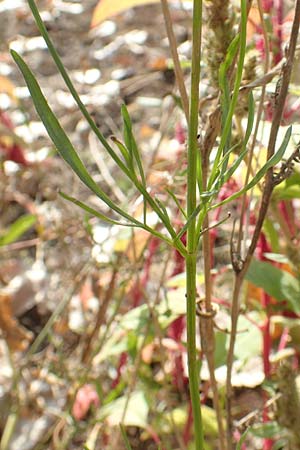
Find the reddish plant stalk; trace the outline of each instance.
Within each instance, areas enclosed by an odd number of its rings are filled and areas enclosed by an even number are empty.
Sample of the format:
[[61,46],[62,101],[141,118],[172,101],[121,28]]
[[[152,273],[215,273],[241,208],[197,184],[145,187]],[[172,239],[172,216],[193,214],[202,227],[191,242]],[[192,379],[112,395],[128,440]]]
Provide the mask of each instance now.
[[[263,336],[263,365],[264,369],[265,379],[269,379],[271,374],[271,370],[270,357],[271,351],[272,341],[270,333],[270,322],[271,314],[270,310],[271,298],[266,292],[262,291],[261,298],[261,303],[264,310],[266,314],[266,318],[261,328]],[[261,231],[260,238],[258,244],[258,255],[260,260],[264,261],[266,260],[265,253],[271,250],[268,244],[264,233]],[[273,439],[264,438],[263,445],[263,450],[271,450],[274,443]],[[263,414],[263,423],[269,422],[269,418],[268,409],[264,407]],[[268,394],[264,393],[264,400],[267,401],[267,395]]]

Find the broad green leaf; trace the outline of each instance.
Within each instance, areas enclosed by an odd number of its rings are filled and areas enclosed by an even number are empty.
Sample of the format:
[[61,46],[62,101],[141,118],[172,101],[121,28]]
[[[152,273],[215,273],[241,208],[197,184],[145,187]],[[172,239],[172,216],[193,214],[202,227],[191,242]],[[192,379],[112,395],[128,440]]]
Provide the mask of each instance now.
[[0,237],[0,246],[8,245],[9,244],[14,242],[33,226],[36,222],[38,218],[34,215],[29,214],[19,217]]
[[279,238],[278,232],[275,227],[273,221],[271,220],[267,217],[264,222],[263,229],[263,230],[267,237],[269,241],[274,252],[278,252],[280,251]]
[[287,264],[289,263],[289,259],[284,255],[279,253],[267,252],[265,252],[264,255],[268,260],[283,264]]
[[[258,314],[254,312],[251,314],[249,314],[249,320],[247,317],[240,315],[238,322],[238,332],[236,337],[236,341],[234,353],[235,356],[238,360],[245,361],[252,357],[254,357],[261,354],[262,348],[262,334],[259,328],[254,323],[259,323]],[[229,344],[229,339],[226,343]]]
[[274,437],[279,435],[283,430],[278,423],[274,421],[270,421],[270,422],[263,423],[254,425],[250,427],[250,433],[257,437],[264,438],[274,438]]
[[131,222],[137,225],[141,225],[138,221],[124,211],[114,203],[94,181],[89,174],[75,150],[69,139],[48,104],[34,76],[24,61],[16,52],[12,50],[11,53],[23,75],[29,90],[36,109],[51,139],[62,157],[69,165],[85,185],[113,210]]
[[293,276],[289,273],[274,266],[267,262],[257,260],[253,260],[246,275],[246,279],[259,287],[263,288],[265,292],[279,301],[287,301],[289,306],[294,312],[299,313],[300,311],[300,282]]
[[[163,434],[169,434],[174,432],[174,424],[179,431],[183,430],[186,424],[187,418],[187,409],[186,405],[174,408],[171,412],[166,412],[161,416],[158,417],[158,423],[157,425]],[[205,437],[216,437],[218,434],[218,427],[217,422],[216,415],[215,411],[211,408],[204,404],[200,406],[202,411],[203,428],[205,432]]]
[[144,393],[140,391],[134,391],[130,396],[128,400],[126,395],[121,397],[102,407],[99,414],[98,420],[102,420],[106,419],[111,426],[118,425],[121,423],[125,426],[134,426],[142,428],[147,428],[148,422],[148,417],[149,407]]
[[226,348],[227,334],[222,331],[216,330],[215,335],[215,352],[214,354],[215,368],[217,368],[226,364]]
[[298,199],[300,198],[300,185],[298,185],[294,184],[294,185],[287,186],[285,185],[281,187],[281,185],[277,186],[274,190],[272,197],[272,200],[277,201],[285,200]]

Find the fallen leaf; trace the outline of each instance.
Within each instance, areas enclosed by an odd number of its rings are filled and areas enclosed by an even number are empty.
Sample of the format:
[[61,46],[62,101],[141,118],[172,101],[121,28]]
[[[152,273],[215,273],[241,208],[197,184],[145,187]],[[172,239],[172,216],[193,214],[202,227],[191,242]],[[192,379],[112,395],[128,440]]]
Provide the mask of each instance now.
[[10,97],[15,100],[16,99],[15,94],[15,86],[6,76],[0,75],[0,92],[3,93],[7,94]]
[[91,26],[92,28],[98,25],[102,22],[108,18],[112,16],[120,13],[130,8],[143,5],[154,3],[159,3],[161,0],[121,0],[117,1],[107,0],[101,0],[97,5],[94,10],[91,22]]
[[3,336],[9,348],[12,352],[17,351],[22,351],[26,349],[33,336],[32,333],[20,325],[15,317],[13,316],[11,302],[11,296],[7,294],[0,294],[0,328]]

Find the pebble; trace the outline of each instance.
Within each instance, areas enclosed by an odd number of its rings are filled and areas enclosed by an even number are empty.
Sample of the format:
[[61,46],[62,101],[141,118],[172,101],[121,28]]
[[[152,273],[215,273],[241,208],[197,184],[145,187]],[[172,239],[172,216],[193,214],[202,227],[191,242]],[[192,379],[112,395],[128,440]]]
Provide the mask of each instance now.
[[75,3],[66,2],[59,0],[52,0],[53,2],[53,6],[58,10],[65,13],[69,14],[73,14],[75,15],[80,14],[84,12],[84,9],[82,5],[77,3],[73,4]]
[[127,67],[129,68],[124,68],[116,69],[111,72],[111,78],[114,80],[121,81],[131,77],[135,74],[135,70],[131,67]]
[[94,68],[84,71],[77,71],[73,73],[74,78],[78,83],[85,84],[93,84],[101,77],[101,73],[99,69]]
[[101,25],[97,26],[94,30],[91,31],[91,35],[94,37],[102,37],[100,38],[108,37],[112,35],[116,32],[117,28],[117,27],[116,23],[110,20],[106,20],[108,21],[104,21]]

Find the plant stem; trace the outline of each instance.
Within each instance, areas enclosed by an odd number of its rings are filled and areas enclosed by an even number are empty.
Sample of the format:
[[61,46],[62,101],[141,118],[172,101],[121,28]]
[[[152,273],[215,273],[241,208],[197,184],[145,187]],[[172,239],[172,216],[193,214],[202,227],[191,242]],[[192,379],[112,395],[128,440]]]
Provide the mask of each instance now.
[[[215,346],[214,323],[213,321],[214,313],[212,303],[212,283],[211,268],[212,264],[211,251],[212,249],[209,231],[209,215],[207,213],[203,221],[202,229],[208,230],[203,235],[203,253],[204,269],[205,291],[204,314],[200,314],[200,326],[201,346],[206,357],[209,371],[211,388],[213,393],[213,403],[216,414],[219,434],[219,442],[220,450],[226,450],[226,442],[219,396],[217,383],[215,375],[215,364],[214,360]],[[204,150],[202,157],[202,177],[203,191],[205,191],[207,187],[207,183],[209,163],[209,152]]]
[[182,103],[183,111],[184,111],[187,123],[189,119],[189,102],[187,92],[185,86],[182,68],[181,67],[179,58],[177,50],[176,38],[173,29],[171,16],[167,0],[161,0],[161,4],[165,22],[166,29],[173,61],[174,65],[174,69],[176,80],[180,95]]
[[202,421],[199,388],[199,367],[197,355],[196,340],[196,262],[196,254],[189,254],[186,258],[186,276],[187,292],[186,296],[187,302],[187,338],[188,360],[189,382],[189,386],[192,405],[195,437],[195,450],[203,450],[204,448],[203,426]]
[[[196,450],[204,450],[203,426],[202,422],[199,389],[199,368],[196,344],[196,273],[197,251],[196,221],[195,217],[189,224],[187,231],[187,249],[188,253],[185,258],[186,268],[186,287],[187,291],[186,295],[187,307],[187,342],[188,356],[189,386],[193,412],[195,443]],[[197,171],[198,143],[197,139],[198,127],[199,92],[200,72],[201,48],[202,16],[202,0],[194,0],[193,9],[193,23],[192,40],[193,44],[192,57],[191,82],[189,127],[188,130],[188,157],[187,180],[187,214],[188,218],[192,214],[196,207],[197,177]]]
[[[269,168],[265,178],[265,184],[262,196],[261,204],[253,236],[248,250],[244,260],[240,259],[241,267],[233,261],[233,268],[235,272],[235,278],[232,303],[231,318],[231,328],[230,341],[227,359],[227,378],[226,382],[227,400],[227,442],[228,450],[233,449],[232,436],[233,427],[232,418],[232,409],[231,404],[233,391],[231,380],[234,355],[234,350],[239,312],[239,298],[242,285],[256,247],[268,208],[273,190],[274,186],[273,177],[273,168]],[[267,159],[269,160],[274,153],[277,135],[279,129],[289,85],[299,29],[300,11],[300,0],[296,0],[295,14],[290,39],[286,64],[283,66],[281,76],[281,85],[274,113],[268,146]]]

